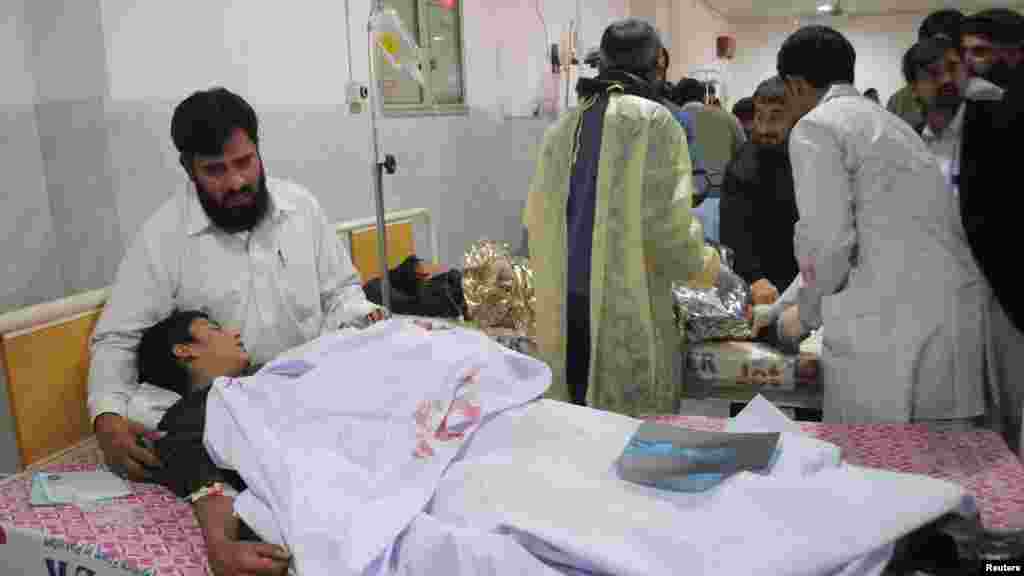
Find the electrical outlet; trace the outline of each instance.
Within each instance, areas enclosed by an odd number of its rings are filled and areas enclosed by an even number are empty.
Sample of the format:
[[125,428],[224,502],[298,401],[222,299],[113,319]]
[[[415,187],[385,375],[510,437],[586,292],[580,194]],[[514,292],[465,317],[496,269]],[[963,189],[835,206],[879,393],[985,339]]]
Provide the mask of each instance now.
[[349,108],[350,114],[361,114],[368,104],[369,89],[366,85],[355,82],[348,82],[346,85],[346,102]]

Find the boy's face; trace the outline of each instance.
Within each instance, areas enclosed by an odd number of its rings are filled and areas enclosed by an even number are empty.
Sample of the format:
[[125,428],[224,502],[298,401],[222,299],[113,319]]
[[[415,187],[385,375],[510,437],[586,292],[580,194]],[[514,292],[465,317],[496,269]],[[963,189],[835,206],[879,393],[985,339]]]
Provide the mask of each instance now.
[[194,342],[176,345],[174,351],[177,357],[190,360],[190,369],[204,380],[210,380],[224,376],[236,376],[242,373],[249,364],[250,358],[243,347],[238,330],[225,330],[214,321],[203,318],[196,318],[192,323],[189,329]]

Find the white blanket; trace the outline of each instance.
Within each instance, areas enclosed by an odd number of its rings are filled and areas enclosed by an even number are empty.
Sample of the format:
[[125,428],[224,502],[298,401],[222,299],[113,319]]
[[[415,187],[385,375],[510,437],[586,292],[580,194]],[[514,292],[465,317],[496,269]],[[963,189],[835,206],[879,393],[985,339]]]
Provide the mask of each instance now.
[[961,487],[923,477],[839,465],[827,443],[786,441],[783,454],[790,459],[777,475],[738,474],[712,490],[696,494],[673,493],[631,484],[618,478],[612,465],[640,421],[551,401],[543,400],[505,414],[478,432],[463,459],[453,464],[440,483],[429,512],[438,520],[467,528],[512,534],[537,556],[604,574],[629,575],[779,574],[788,575],[879,574],[889,557],[893,541],[946,512],[969,506]]
[[[540,362],[504,349],[477,332],[455,329],[429,332],[406,321],[392,320],[357,333],[342,333],[323,337],[302,356],[316,367],[296,379],[264,371],[252,377],[216,380],[208,399],[205,443],[215,463],[238,471],[249,488],[236,502],[236,512],[263,538],[290,548],[298,574],[384,574],[402,564],[392,551],[400,535],[420,544],[416,549],[422,553],[426,542],[445,541],[447,532],[426,521],[416,520],[432,496],[439,478],[482,419],[540,396],[550,384],[550,370]],[[504,540],[489,539],[496,549],[505,546]]]

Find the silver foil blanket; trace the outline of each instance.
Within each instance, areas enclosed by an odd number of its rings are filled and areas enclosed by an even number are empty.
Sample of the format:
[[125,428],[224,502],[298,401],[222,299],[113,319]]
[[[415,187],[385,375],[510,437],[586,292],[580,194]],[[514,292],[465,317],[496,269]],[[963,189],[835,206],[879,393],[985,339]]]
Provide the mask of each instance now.
[[673,296],[676,324],[685,342],[692,343],[719,340],[751,340],[753,336],[746,315],[746,309],[751,300],[750,286],[723,263],[720,270],[715,286],[709,289],[696,289],[677,282],[673,284]]

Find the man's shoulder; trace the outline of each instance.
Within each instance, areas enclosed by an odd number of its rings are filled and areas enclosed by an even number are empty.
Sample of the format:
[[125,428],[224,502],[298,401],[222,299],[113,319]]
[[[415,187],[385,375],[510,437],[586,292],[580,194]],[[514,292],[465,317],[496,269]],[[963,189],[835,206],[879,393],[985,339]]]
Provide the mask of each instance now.
[[319,202],[309,189],[302,185],[294,181],[286,179],[267,176],[267,186],[270,193],[276,200],[282,201],[288,206],[293,206],[296,208],[320,210]]
[[608,109],[608,114],[627,114],[631,116],[636,116],[647,119],[654,119],[658,117],[672,117],[672,114],[666,106],[660,102],[639,96],[628,94],[614,95],[610,99]]
[[992,83],[981,78],[973,77],[968,80],[964,90],[965,99],[969,101],[997,101],[1002,100],[1005,92],[1002,88]]
[[143,222],[138,233],[145,236],[165,237],[169,234],[178,232],[183,233],[187,230],[193,201],[198,207],[198,202],[194,200],[194,193],[191,187],[183,186],[178,189],[168,198],[161,203]]

